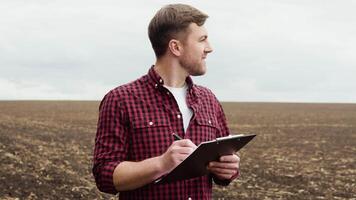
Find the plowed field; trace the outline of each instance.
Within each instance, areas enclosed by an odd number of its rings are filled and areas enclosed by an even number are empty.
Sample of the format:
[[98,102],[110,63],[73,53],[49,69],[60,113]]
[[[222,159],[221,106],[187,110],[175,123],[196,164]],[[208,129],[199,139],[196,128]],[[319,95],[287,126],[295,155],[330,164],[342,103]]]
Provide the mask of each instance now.
[[[356,104],[303,104],[281,103],[223,103],[229,123],[230,129],[235,133],[257,133],[257,137],[241,151],[241,177],[227,187],[214,187],[214,199],[356,199]],[[100,193],[96,188],[91,172],[93,147],[96,128],[99,102],[70,101],[0,101],[0,199],[109,199],[113,196]]]

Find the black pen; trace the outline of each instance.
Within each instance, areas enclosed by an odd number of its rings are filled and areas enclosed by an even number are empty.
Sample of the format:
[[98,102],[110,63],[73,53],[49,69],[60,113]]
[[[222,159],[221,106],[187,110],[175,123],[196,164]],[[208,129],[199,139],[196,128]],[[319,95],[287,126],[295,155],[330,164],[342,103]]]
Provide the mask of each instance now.
[[172,134],[173,136],[175,141],[180,140],[182,140],[182,138],[178,135],[174,133]]

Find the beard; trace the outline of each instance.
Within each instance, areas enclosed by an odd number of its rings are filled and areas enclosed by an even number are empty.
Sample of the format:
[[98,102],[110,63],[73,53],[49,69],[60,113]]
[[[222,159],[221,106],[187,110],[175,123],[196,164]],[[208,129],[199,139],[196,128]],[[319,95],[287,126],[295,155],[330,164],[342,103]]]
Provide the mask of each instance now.
[[206,72],[206,67],[205,62],[203,59],[199,60],[196,59],[196,60],[193,59],[188,56],[184,56],[185,57],[181,57],[183,58],[179,60],[179,64],[187,71],[189,75],[194,76],[200,76],[205,74]]

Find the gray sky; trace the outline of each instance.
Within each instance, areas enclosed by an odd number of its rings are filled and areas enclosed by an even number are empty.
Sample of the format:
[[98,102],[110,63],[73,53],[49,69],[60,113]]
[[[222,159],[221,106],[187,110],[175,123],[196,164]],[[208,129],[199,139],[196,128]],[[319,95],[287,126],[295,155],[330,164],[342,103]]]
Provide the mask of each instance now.
[[[192,5],[205,12],[210,16],[205,25],[208,31],[210,42],[215,51],[207,57],[208,73],[204,76],[194,78],[195,83],[209,87],[221,101],[271,101],[294,102],[349,102],[356,103],[356,0],[338,0],[248,0],[220,1],[206,0],[204,1],[179,1]],[[165,4],[178,2],[172,1],[145,1],[35,0],[0,0],[0,100],[27,99],[53,99],[100,100],[110,89],[133,80],[147,73],[150,66],[156,61],[147,36],[147,27],[150,20],[158,9]]]

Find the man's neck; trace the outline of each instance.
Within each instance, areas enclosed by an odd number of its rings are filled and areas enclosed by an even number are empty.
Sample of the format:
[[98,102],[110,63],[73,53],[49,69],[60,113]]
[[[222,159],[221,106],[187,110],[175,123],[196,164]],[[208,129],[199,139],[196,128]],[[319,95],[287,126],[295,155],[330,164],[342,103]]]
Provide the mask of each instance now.
[[156,61],[154,68],[156,72],[163,80],[165,85],[172,87],[179,88],[184,86],[186,79],[189,75],[179,64],[178,61],[166,59],[163,58]]

